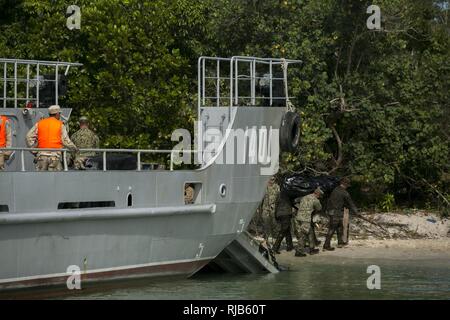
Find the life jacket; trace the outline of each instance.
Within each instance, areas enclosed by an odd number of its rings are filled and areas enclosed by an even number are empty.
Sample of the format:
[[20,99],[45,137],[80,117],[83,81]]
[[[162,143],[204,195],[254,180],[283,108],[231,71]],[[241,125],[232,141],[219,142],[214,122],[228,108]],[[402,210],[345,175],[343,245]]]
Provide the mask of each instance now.
[[6,122],[9,120],[8,117],[4,116],[0,116],[1,121],[0,124],[0,148],[2,148],[6,147],[6,136],[7,138],[6,131]]
[[37,125],[38,133],[38,148],[47,148],[62,149],[63,145],[61,137],[61,133],[63,122],[53,117],[50,117],[39,121]]

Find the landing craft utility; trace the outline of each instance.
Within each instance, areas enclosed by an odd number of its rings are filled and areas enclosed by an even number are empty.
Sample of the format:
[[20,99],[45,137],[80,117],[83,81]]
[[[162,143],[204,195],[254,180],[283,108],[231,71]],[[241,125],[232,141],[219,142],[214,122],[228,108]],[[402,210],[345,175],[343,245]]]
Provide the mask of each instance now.
[[[64,62],[0,59],[4,81],[24,84],[23,89],[12,92],[5,90],[0,100],[3,105],[0,115],[10,118],[15,134],[11,147],[0,150],[11,152],[0,181],[0,288],[18,288],[34,286],[64,285],[71,274],[67,272],[69,266],[77,266],[81,271],[81,282],[136,277],[170,275],[191,276],[229,247],[231,253],[241,250],[253,251],[246,241],[230,246],[242,235],[263,197],[268,182],[278,163],[278,156],[273,159],[275,165],[252,161],[231,164],[216,162],[216,159],[227,159],[235,150],[223,148],[231,137],[226,132],[256,128],[269,128],[280,131],[279,140],[281,151],[289,151],[298,144],[299,128],[299,116],[290,111],[287,75],[288,66],[300,62],[295,60],[248,57],[219,58],[215,57],[201,57],[198,62],[198,121],[203,133],[209,128],[217,128],[222,134],[222,141],[217,148],[210,148],[210,138],[204,135],[197,137],[198,148],[190,151],[200,159],[198,168],[191,170],[176,170],[173,161],[174,150],[110,149],[80,149],[79,152],[94,152],[102,159],[86,170],[74,170],[66,160],[70,150],[62,148],[26,148],[24,135],[40,120],[47,117],[49,105],[59,105],[60,79],[80,64]],[[32,152],[59,152],[62,170],[37,172]],[[170,170],[152,166],[143,160],[144,154],[166,154]],[[112,163],[111,153],[133,158],[134,162],[123,160],[133,168]],[[273,96],[275,79],[284,84],[284,95]],[[240,265],[248,270],[257,270],[270,263],[253,259],[258,265]],[[217,81],[229,81],[230,87],[224,92],[210,80],[211,76]],[[72,110],[61,105],[61,119],[69,119]],[[248,93],[238,89],[243,78],[251,84]],[[273,77],[277,69],[283,71],[284,78]],[[190,200],[185,202],[185,189],[190,188]],[[12,76],[8,70],[18,70]],[[215,95],[209,96],[212,87]],[[256,80],[262,77],[266,80],[262,82]]]

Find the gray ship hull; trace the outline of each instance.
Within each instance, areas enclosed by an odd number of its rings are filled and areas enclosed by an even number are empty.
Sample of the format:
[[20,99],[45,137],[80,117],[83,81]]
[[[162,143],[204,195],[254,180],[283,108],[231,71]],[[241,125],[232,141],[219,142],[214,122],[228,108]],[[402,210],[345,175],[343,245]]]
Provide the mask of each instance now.
[[[222,164],[213,162],[198,170],[162,171],[79,171],[57,172],[2,172],[0,178],[0,205],[8,206],[8,212],[0,212],[0,289],[60,284],[65,284],[69,275],[67,270],[70,265],[80,266],[82,280],[89,281],[134,277],[166,275],[192,275],[215,257],[245,230],[263,197],[270,176],[261,174],[261,164]],[[229,128],[269,127],[279,129],[285,109],[274,107],[268,108],[240,107],[231,109],[234,116]],[[114,201],[114,208],[58,210],[58,204],[78,201]],[[184,185],[187,181],[201,185],[200,196],[194,204],[184,204]],[[220,185],[226,185],[226,195],[220,193]],[[221,113],[223,108],[210,108],[212,112]],[[132,204],[128,203],[132,195]]]

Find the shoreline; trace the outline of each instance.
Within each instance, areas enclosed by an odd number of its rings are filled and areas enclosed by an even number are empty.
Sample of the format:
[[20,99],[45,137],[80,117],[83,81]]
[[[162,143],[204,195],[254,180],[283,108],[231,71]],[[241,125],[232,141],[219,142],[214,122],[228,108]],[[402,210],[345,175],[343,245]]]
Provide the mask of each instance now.
[[283,266],[287,266],[290,270],[295,269],[305,263],[343,263],[352,261],[357,262],[376,259],[389,260],[400,262],[416,261],[421,262],[441,263],[450,265],[450,237],[438,239],[415,239],[399,240],[395,239],[383,240],[350,240],[349,245],[343,248],[337,248],[334,240],[331,245],[336,249],[333,251],[323,251],[319,245],[320,253],[312,256],[308,254],[306,257],[295,257],[295,250],[288,252],[282,249],[281,254],[276,255],[277,262]]

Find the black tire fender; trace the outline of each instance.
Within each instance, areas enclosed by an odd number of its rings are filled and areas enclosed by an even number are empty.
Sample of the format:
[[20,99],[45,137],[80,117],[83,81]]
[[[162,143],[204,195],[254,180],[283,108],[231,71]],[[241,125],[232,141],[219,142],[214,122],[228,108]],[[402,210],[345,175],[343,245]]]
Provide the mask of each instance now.
[[299,144],[300,136],[300,117],[297,113],[289,111],[285,113],[283,117],[281,122],[280,133],[280,147],[281,151],[286,152],[295,152]]

